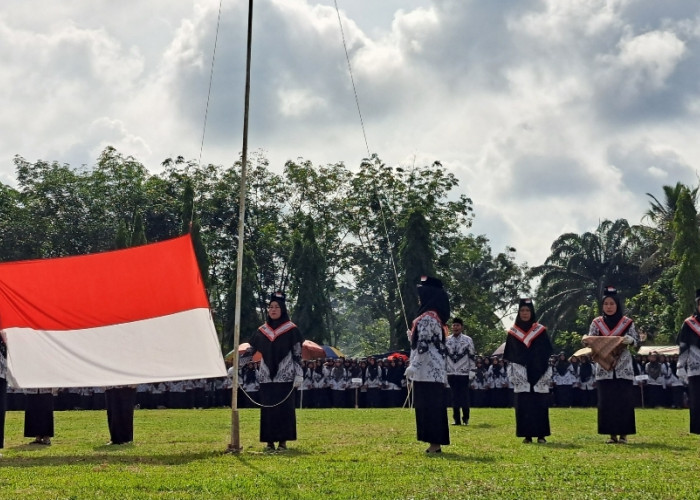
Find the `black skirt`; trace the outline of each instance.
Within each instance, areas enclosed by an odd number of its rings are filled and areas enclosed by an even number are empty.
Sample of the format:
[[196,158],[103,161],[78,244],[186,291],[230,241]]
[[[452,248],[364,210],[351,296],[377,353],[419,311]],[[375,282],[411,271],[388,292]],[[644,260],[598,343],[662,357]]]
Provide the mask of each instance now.
[[696,434],[700,434],[700,376],[690,376],[688,379],[688,392],[690,416],[690,433]]
[[622,379],[597,380],[598,402],[598,433],[608,435],[630,435],[636,433],[634,402],[634,391],[638,389],[630,380]]
[[[261,408],[260,430],[260,441],[266,443],[296,440],[297,436],[296,431],[295,398],[294,392],[288,398],[287,396],[293,388],[293,383],[266,383],[260,384],[259,395],[261,404],[272,407],[265,407]],[[287,397],[283,402],[282,400]]]
[[54,418],[53,414],[54,406],[54,396],[50,393],[43,393],[39,394],[27,394],[26,399],[24,429],[24,437],[54,437]]
[[113,444],[121,444],[128,443],[133,441],[133,422],[136,391],[134,388],[125,387],[121,388],[110,388],[105,391],[105,401],[110,439]]
[[516,421],[516,436],[521,437],[545,437],[551,434],[550,429],[549,414],[548,410],[550,397],[549,393],[522,392],[514,394],[514,401]]
[[0,449],[4,448],[4,435],[5,421],[7,406],[6,391],[7,387],[7,383],[5,378],[0,378]]
[[449,436],[449,429],[445,393],[445,387],[443,383],[423,382],[414,382],[413,386],[415,414],[416,418],[417,436],[417,440],[433,444],[447,445],[450,443]]

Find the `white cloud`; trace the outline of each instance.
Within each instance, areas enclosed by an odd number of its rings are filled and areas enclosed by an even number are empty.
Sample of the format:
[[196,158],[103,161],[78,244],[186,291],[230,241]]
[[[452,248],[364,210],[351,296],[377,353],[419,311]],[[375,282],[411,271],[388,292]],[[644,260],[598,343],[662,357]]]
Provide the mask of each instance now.
[[[460,178],[460,189],[475,201],[475,232],[487,234],[497,252],[508,244],[518,248],[520,258],[536,265],[545,259],[552,241],[564,231],[584,232],[595,228],[599,220],[625,218],[638,223],[648,203],[645,192],[659,192],[662,184],[696,183],[700,120],[700,3],[641,0],[522,0],[506,2],[459,0],[357,0],[338,2],[369,147],[389,164],[420,165],[439,160]],[[182,154],[187,159],[199,158],[207,99],[209,103],[202,161],[229,165],[239,157],[243,110],[247,1],[225,2],[217,43],[216,62],[209,96],[209,82],[219,4],[216,0],[189,2],[123,0],[119,2],[67,0],[58,4],[29,0],[7,4],[0,15],[0,101],[1,105],[0,180],[12,180],[12,156],[89,165],[107,144],[157,170],[164,158]],[[274,0],[255,3],[249,150],[265,150],[273,169],[280,170],[285,160],[302,156],[316,163],[342,162],[354,168],[367,153],[334,6],[331,0]]]

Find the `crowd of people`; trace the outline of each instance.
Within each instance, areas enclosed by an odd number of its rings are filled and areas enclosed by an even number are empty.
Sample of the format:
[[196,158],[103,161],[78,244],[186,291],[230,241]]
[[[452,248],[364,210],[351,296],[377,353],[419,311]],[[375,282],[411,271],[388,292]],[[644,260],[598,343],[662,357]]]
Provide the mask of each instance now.
[[[515,407],[517,436],[543,443],[550,434],[549,407],[598,407],[598,433],[610,435],[609,443],[627,443],[627,436],[636,432],[634,409],[638,407],[691,408],[691,432],[700,433],[700,292],[696,296],[696,312],[686,320],[678,338],[680,355],[667,355],[651,352],[648,356],[634,355],[629,348],[639,347],[640,341],[632,320],[623,314],[616,289],[608,287],[601,305],[602,315],[594,319],[583,341],[593,348],[593,357],[555,354],[545,326],[539,325],[531,299],[521,299],[515,324],[508,330],[503,356],[478,355],[459,318],[449,318],[449,303],[439,280],[424,277],[419,289],[422,307],[408,334],[411,358],[402,353],[358,359],[330,358],[303,361],[301,357],[303,336],[289,319],[283,294],[272,295],[268,308],[268,319],[251,340],[251,347],[241,357],[238,378],[238,407],[261,407],[261,439],[269,450],[286,449],[287,441],[296,439],[296,408],[366,408],[415,407],[418,439],[429,443],[428,453],[440,452],[442,444],[449,444],[446,409],[452,406],[452,425],[468,425],[471,407]],[[6,384],[6,344],[0,336],[0,449],[3,443],[4,419],[6,410],[25,410],[25,437],[35,437],[35,444],[51,444],[54,410],[106,410],[114,445],[133,440],[133,409],[226,407],[232,404],[232,368],[228,377],[164,382],[117,388],[15,389]],[[253,362],[254,353],[262,352],[262,360]]]

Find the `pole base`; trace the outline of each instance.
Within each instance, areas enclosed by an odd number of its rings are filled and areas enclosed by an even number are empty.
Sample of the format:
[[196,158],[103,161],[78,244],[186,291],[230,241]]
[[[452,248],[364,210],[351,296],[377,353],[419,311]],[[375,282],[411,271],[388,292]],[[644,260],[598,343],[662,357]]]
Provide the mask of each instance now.
[[233,444],[229,444],[225,452],[225,453],[230,454],[237,454],[242,452],[243,448],[244,447],[237,447]]

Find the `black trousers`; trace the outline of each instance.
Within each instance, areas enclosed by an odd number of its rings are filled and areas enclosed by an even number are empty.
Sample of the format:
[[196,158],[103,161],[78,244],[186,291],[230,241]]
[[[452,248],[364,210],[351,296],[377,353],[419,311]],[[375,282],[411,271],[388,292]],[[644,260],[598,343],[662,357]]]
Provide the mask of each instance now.
[[470,416],[469,377],[467,376],[453,375],[448,375],[448,382],[450,387],[453,411],[453,421],[458,424],[462,423],[467,424]]

